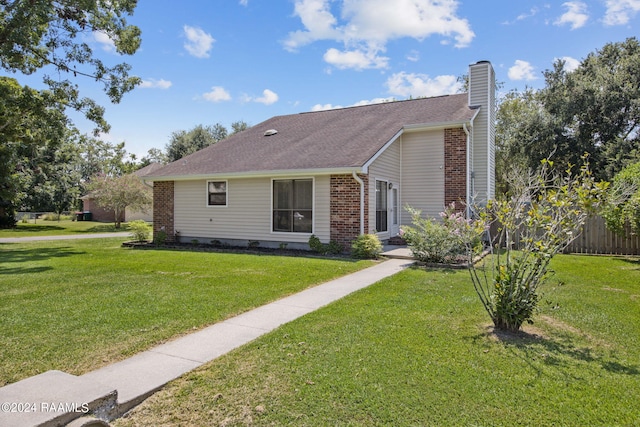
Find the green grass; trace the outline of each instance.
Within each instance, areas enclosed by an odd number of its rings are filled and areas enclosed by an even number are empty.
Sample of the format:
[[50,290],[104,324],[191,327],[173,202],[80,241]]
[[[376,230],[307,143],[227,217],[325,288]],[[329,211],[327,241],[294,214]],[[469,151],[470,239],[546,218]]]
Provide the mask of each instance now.
[[105,223],[90,221],[73,221],[69,220],[53,221],[38,220],[34,223],[32,219],[29,223],[18,222],[16,228],[12,229],[0,229],[0,238],[30,237],[33,236],[47,236],[64,235],[88,233],[101,233],[121,231],[127,231],[126,223],[123,223],[121,229],[116,229],[114,223]]
[[371,265],[370,261],[359,261],[298,257],[269,256],[162,250],[137,250],[122,248],[121,244],[127,237],[117,238],[11,244],[0,244],[0,386],[52,369],[57,369],[74,374],[81,374],[132,355],[170,338],[216,322],[308,287]]
[[522,334],[495,334],[465,271],[443,271],[407,270],[284,326],[175,381],[123,418],[112,423],[116,426],[265,425],[506,426],[640,426],[640,259],[561,255],[552,262],[557,273],[543,289],[543,300],[533,326],[527,326]]

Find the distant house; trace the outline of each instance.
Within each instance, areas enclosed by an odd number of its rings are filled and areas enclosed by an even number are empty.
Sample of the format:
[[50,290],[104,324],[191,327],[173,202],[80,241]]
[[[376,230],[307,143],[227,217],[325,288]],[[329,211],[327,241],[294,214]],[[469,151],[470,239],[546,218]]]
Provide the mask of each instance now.
[[461,210],[468,203],[483,203],[494,197],[494,162],[495,76],[491,63],[482,61],[469,66],[468,93],[274,117],[215,144],[156,170],[145,177],[154,185],[154,232],[165,231],[169,240],[217,240],[234,244],[246,244],[248,240],[259,241],[261,246],[277,246],[286,242],[291,247],[307,247],[308,238],[314,233],[323,242],[336,241],[347,247],[361,233],[375,233],[384,241],[397,236],[401,225],[410,223],[410,217],[402,206],[408,205],[422,210],[424,215],[435,216],[454,201]]
[[[84,212],[91,212],[92,221],[105,222],[115,222],[115,212],[110,209],[106,209],[98,205],[91,193],[89,193],[81,198]],[[127,222],[140,219],[150,222],[153,220],[152,208],[145,212],[136,211],[127,207],[121,215],[120,222]],[[132,173],[145,181],[147,176],[163,166],[158,163],[152,163]]]

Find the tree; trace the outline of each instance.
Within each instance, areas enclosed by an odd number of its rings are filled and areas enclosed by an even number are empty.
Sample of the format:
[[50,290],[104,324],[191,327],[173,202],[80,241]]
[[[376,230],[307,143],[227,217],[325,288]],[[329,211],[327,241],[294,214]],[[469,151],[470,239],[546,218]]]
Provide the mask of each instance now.
[[512,91],[503,96],[498,108],[496,127],[496,185],[498,194],[506,193],[510,190],[511,175],[514,165],[523,170],[536,169],[540,166],[540,160],[553,156],[559,143],[556,137],[558,130],[557,125],[546,109],[542,101],[540,92],[528,88],[525,92]]
[[[594,211],[600,202],[608,183],[596,183],[586,162],[575,175],[570,164],[564,174],[556,172],[552,161],[543,160],[541,168],[534,172],[514,171],[511,193],[503,198],[491,201],[481,215],[480,227],[489,230],[491,221],[496,222],[497,236],[491,236],[496,252],[481,264],[474,264],[470,258],[472,281],[477,294],[497,329],[517,332],[525,321],[530,323],[539,299],[538,288],[547,278],[551,259],[569,245],[580,233],[589,214]],[[470,247],[469,256],[474,256]]]
[[566,72],[563,61],[558,61],[552,71],[544,72],[548,87],[544,92],[544,101],[549,113],[555,116],[568,128],[565,132],[573,158],[567,154],[567,160],[575,162],[582,152],[589,152],[592,157],[594,171],[602,171],[597,174],[598,178],[611,179],[623,166],[636,159],[640,145],[640,64],[640,44],[636,38],[630,38],[623,42],[606,44],[602,49],[588,55],[574,72]]
[[142,157],[139,166],[142,167],[148,166],[149,164],[154,163],[164,164],[168,163],[168,158],[166,154],[160,149],[156,148],[152,148],[148,150],[148,151],[146,156]]
[[629,225],[633,233],[640,234],[640,161],[626,167],[622,170],[614,177],[610,191],[608,192],[607,203],[603,210],[603,216],[606,221],[607,227],[619,234],[625,234],[625,225]]
[[46,159],[42,152],[52,153],[61,139],[68,121],[64,111],[68,108],[76,109],[96,124],[95,132],[108,131],[109,127],[103,117],[104,109],[92,100],[81,96],[77,85],[62,77],[83,76],[102,83],[111,101],[116,103],[141,80],[128,75],[130,67],[124,63],[109,67],[96,57],[86,40],[93,34],[107,35],[119,54],[134,54],[140,44],[140,31],[136,26],[127,25],[124,16],[132,14],[137,0],[102,1],[96,0],[0,0],[0,68],[10,73],[30,75],[40,70],[44,71],[44,81],[49,90],[38,91],[20,84],[16,79],[0,76],[0,152],[3,161],[0,167],[0,227],[15,226],[15,210],[27,188],[21,178],[28,177],[27,170],[38,171],[45,163],[37,163],[35,159]]
[[94,177],[89,186],[92,196],[98,205],[104,208],[114,210],[114,220],[116,229],[121,227],[121,217],[127,207],[144,212],[146,212],[152,202],[152,192],[151,188],[144,184],[140,178],[133,174],[129,174],[117,177],[102,174]]
[[72,132],[67,132],[65,136],[60,143],[54,146],[50,144],[43,146],[38,158],[30,158],[28,162],[23,163],[20,172],[24,184],[23,189],[24,196],[22,202],[22,209],[33,211],[48,212],[52,211],[58,214],[75,208],[81,193],[82,186],[80,146],[75,143]]
[[90,136],[77,134],[76,140],[79,147],[82,159],[81,168],[81,174],[84,181],[89,182],[93,176],[100,174],[111,176],[119,176],[133,171],[131,166],[124,161],[127,155],[124,142],[115,144],[98,139]]
[[242,121],[236,121],[231,124],[232,130],[232,135],[243,131],[249,128],[249,126],[246,122]]
[[42,152],[55,152],[55,147],[64,136],[66,121],[63,108],[51,91],[38,91],[22,86],[14,79],[0,76],[0,160],[0,219],[0,228],[15,226],[15,211],[21,204],[25,196],[25,188],[28,183],[29,171],[37,171],[46,161],[46,155],[43,159]]
[[198,125],[189,131],[184,130],[173,132],[171,136],[170,141],[166,147],[167,157],[170,162],[174,161],[214,144],[226,138],[228,135],[226,128],[220,124],[209,126]]
[[[537,167],[543,158],[552,158],[556,164],[580,164],[583,153],[590,153],[590,161],[596,179],[611,180],[616,173],[626,165],[640,159],[640,44],[636,38],[629,38],[623,42],[606,44],[602,49],[588,55],[574,71],[568,71],[562,59],[555,62],[552,70],[545,71],[545,88],[538,91],[528,90],[522,93],[513,92],[506,96],[499,109],[496,142],[498,153],[497,165],[503,167],[513,159],[530,167]],[[501,179],[501,183],[509,182]]]
[[[113,103],[119,102],[124,94],[141,82],[139,78],[129,76],[130,66],[124,63],[109,67],[96,57],[88,43],[82,41],[94,34],[105,34],[113,43],[116,51],[120,54],[133,55],[139,47],[141,31],[137,26],[127,25],[125,16],[133,13],[138,0],[121,0],[117,1],[85,0],[1,0],[0,5],[0,66],[7,71],[30,75],[42,69],[50,69],[57,75],[84,76],[103,83],[105,92]],[[78,87],[68,79],[57,80],[45,75],[44,80],[56,96],[59,103],[83,112],[88,119],[96,123],[98,131],[108,131],[108,126],[103,117],[104,110],[91,99],[80,97]]]

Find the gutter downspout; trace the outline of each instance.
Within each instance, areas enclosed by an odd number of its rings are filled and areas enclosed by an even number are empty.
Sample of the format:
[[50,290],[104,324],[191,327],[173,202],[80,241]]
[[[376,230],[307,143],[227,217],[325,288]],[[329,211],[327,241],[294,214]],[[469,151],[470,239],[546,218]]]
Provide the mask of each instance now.
[[352,171],[352,175],[355,181],[359,183],[360,187],[360,235],[364,235],[364,204],[365,192],[364,183],[362,179],[357,175],[356,171]]
[[[473,159],[471,151],[472,149],[471,135],[466,123],[463,123],[463,129],[467,137],[466,140],[466,155],[467,169],[466,173],[467,177],[466,194],[466,217],[469,219],[472,215],[471,199],[472,189],[472,185],[474,177],[473,164],[471,163]],[[470,123],[470,124],[472,128],[472,124]]]

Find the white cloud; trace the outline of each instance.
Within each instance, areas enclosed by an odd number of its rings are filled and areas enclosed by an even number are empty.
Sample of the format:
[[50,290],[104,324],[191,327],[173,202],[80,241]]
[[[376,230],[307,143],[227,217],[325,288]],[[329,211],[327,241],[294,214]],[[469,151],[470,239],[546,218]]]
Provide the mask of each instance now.
[[375,68],[386,68],[388,65],[389,58],[380,56],[378,56],[376,51],[365,52],[360,50],[340,51],[334,48],[330,48],[324,55],[323,58],[326,62],[340,69],[350,69],[348,68],[359,70]]
[[508,77],[512,80],[525,80],[529,81],[538,79],[537,78],[534,73],[534,68],[529,62],[521,60],[516,60],[515,65],[509,68],[508,73]]
[[584,2],[580,1],[572,1],[563,3],[563,7],[564,7],[568,10],[556,20],[553,24],[560,26],[567,24],[571,25],[571,29],[574,30],[583,27],[589,19],[589,15],[587,13],[587,6]]
[[622,25],[627,24],[632,17],[640,10],[640,0],[606,0],[606,6],[607,8],[604,20],[605,25],[613,26],[614,25]]
[[215,40],[212,36],[204,31],[200,28],[184,25],[183,29],[187,40],[184,44],[185,49],[193,56],[200,58],[209,58],[209,52]]
[[116,49],[114,41],[110,38],[108,34],[100,31],[93,31],[93,38],[101,47],[105,52],[115,53]]
[[263,96],[254,99],[255,102],[264,104],[265,105],[270,105],[278,101],[279,97],[276,93],[266,88],[263,92]]
[[248,4],[248,0],[241,0],[239,1],[240,5],[245,6],[249,5]]
[[339,105],[325,104],[314,104],[316,105],[312,106],[311,111],[324,111],[334,109],[344,108],[344,107]]
[[138,86],[141,88],[152,88],[167,89],[171,87],[173,82],[162,79],[155,79],[151,78],[149,79],[143,79],[141,84]]
[[412,62],[417,62],[420,58],[420,53],[416,50],[412,50],[406,55],[406,59]]
[[322,111],[336,109],[351,107],[362,106],[382,103],[395,101],[395,98],[375,98],[371,100],[362,100],[355,103],[347,106],[327,104],[317,104],[312,107],[310,111]]
[[228,91],[226,91],[223,87],[219,86],[214,86],[211,91],[203,94],[202,97],[206,100],[212,102],[218,102],[227,101],[231,100],[231,96]]
[[[392,2],[385,0],[295,0],[294,14],[300,18],[305,29],[289,33],[284,43],[286,49],[292,51],[319,40],[328,40],[340,43],[344,46],[342,51],[332,47],[325,54],[325,60],[341,68],[385,68],[389,59],[378,55],[386,50],[386,44],[391,40],[409,37],[419,40],[436,35],[454,41],[456,47],[462,48],[468,46],[475,36],[468,21],[457,16],[458,0],[396,0]],[[331,9],[332,5],[340,10],[334,13]]]
[[576,59],[571,57],[566,56],[558,59],[565,61],[564,67],[564,71],[571,72],[577,69],[580,65],[580,61]]
[[463,87],[454,75],[446,75],[438,76],[432,79],[428,75],[422,74],[400,72],[390,76],[385,84],[391,94],[406,97],[428,97],[456,93]]

